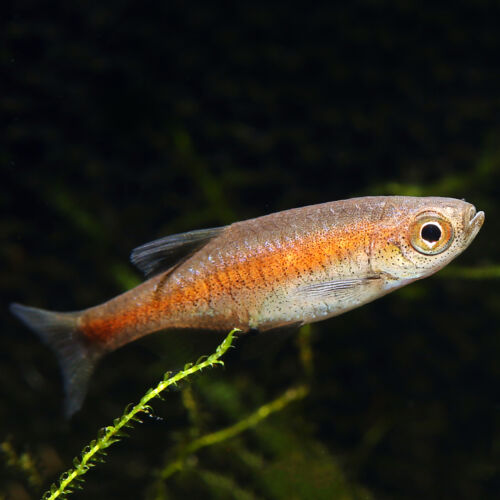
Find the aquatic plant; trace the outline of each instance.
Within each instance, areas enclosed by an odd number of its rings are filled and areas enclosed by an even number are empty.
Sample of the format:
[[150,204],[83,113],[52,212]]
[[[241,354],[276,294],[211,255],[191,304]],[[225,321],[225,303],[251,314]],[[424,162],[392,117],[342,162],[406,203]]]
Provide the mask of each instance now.
[[159,473],[159,481],[165,480],[178,471],[182,469],[186,457],[194,453],[202,448],[216,444],[231,438],[250,428],[255,426],[270,415],[281,410],[291,402],[304,398],[309,392],[308,386],[304,385],[290,388],[277,398],[269,403],[263,405],[247,417],[226,428],[207,434],[196,439],[187,444],[180,452],[177,458],[165,466]]
[[114,420],[112,425],[103,428],[98,432],[98,437],[82,450],[80,458],[75,458],[73,462],[74,467],[63,473],[60,477],[58,483],[53,483],[49,490],[43,495],[43,500],[53,500],[57,498],[64,498],[77,488],[81,488],[82,477],[92,467],[101,462],[106,454],[105,450],[125,436],[124,430],[132,428],[134,422],[141,423],[141,415],[151,414],[152,410],[148,402],[157,397],[165,390],[192,375],[206,368],[224,364],[220,359],[227,351],[231,347],[235,334],[238,330],[234,328],[217,348],[215,352],[206,358],[198,360],[196,364],[187,364],[183,370],[175,374],[167,372],[161,382],[154,388],[149,389],[136,405],[129,405],[122,416]]
[[[33,490],[39,490],[42,481],[40,473],[36,465],[36,460],[30,452],[26,451],[20,453],[16,450],[12,440],[8,438],[0,443],[0,454],[3,455],[4,461],[8,467],[18,471],[26,478],[29,485]],[[0,493],[0,500],[2,497]]]

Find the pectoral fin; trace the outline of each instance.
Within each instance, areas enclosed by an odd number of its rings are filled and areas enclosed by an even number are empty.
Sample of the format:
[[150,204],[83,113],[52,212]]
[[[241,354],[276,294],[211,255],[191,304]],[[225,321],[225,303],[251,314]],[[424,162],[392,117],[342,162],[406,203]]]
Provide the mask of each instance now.
[[222,232],[225,227],[217,227],[208,229],[196,230],[184,233],[172,235],[152,241],[136,248],[131,253],[131,260],[145,275],[148,278],[170,268],[177,263],[184,260]]
[[305,285],[298,287],[295,293],[299,297],[306,299],[326,300],[334,298],[348,300],[357,298],[364,287],[373,285],[377,281],[381,280],[380,276],[374,275],[361,278],[350,278],[319,282]]

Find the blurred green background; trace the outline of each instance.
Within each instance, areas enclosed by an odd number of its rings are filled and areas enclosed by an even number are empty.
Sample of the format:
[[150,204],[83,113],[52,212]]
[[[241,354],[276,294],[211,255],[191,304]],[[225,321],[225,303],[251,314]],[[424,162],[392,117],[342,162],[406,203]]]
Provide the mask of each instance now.
[[[465,198],[486,212],[486,224],[471,248],[445,271],[345,315],[311,327],[312,375],[301,361],[295,337],[276,348],[264,342],[257,356],[244,357],[245,341],[226,359],[226,368],[208,371],[153,405],[164,421],[147,420],[110,451],[106,463],[92,470],[76,498],[403,499],[497,499],[500,488],[500,299],[498,285],[500,162],[500,6],[498,2],[390,2],[365,0],[337,3],[241,2],[235,3],[169,0],[164,2],[111,1],[98,4],[21,1],[11,5],[0,21],[1,32],[0,265],[2,332],[0,344],[0,498],[36,499],[92,438],[172,367],[173,341],[165,337],[131,345],[108,356],[98,368],[83,410],[69,424],[61,416],[62,388],[55,356],[7,312],[8,302],[15,301],[56,310],[74,310],[94,305],[137,284],[141,277],[128,261],[129,251],[137,245],[168,234],[224,224],[288,208],[362,195],[393,194],[441,195]],[[153,478],[191,439],[233,424],[306,379],[311,392],[240,436],[198,452],[160,487]],[[200,347],[195,339],[179,339],[175,348]]]

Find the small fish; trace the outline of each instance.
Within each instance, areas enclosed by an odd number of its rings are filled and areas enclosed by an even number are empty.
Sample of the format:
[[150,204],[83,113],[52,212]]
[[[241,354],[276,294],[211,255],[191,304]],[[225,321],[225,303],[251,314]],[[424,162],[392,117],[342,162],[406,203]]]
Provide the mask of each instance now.
[[53,312],[13,303],[11,312],[33,330],[57,352],[63,374],[66,394],[65,412],[68,417],[81,407],[91,373],[97,361],[106,353],[150,333],[172,329],[200,329],[227,332],[233,329],[266,331],[284,327],[293,327],[330,318],[367,303],[407,284],[435,273],[466,249],[478,233],[484,221],[484,213],[464,201],[449,198],[429,197],[384,196],[349,199],[288,210],[218,228],[198,230],[159,239],[132,250],[131,260],[148,278],[141,285],[100,305],[76,312]]

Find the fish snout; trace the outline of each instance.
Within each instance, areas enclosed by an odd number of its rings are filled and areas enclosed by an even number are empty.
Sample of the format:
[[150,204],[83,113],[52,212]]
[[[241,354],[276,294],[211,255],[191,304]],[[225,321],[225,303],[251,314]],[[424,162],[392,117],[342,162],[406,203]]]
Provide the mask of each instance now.
[[485,219],[485,213],[482,211],[477,212],[476,208],[473,206],[471,206],[465,215],[464,225],[468,239],[472,239],[476,236],[483,224]]

